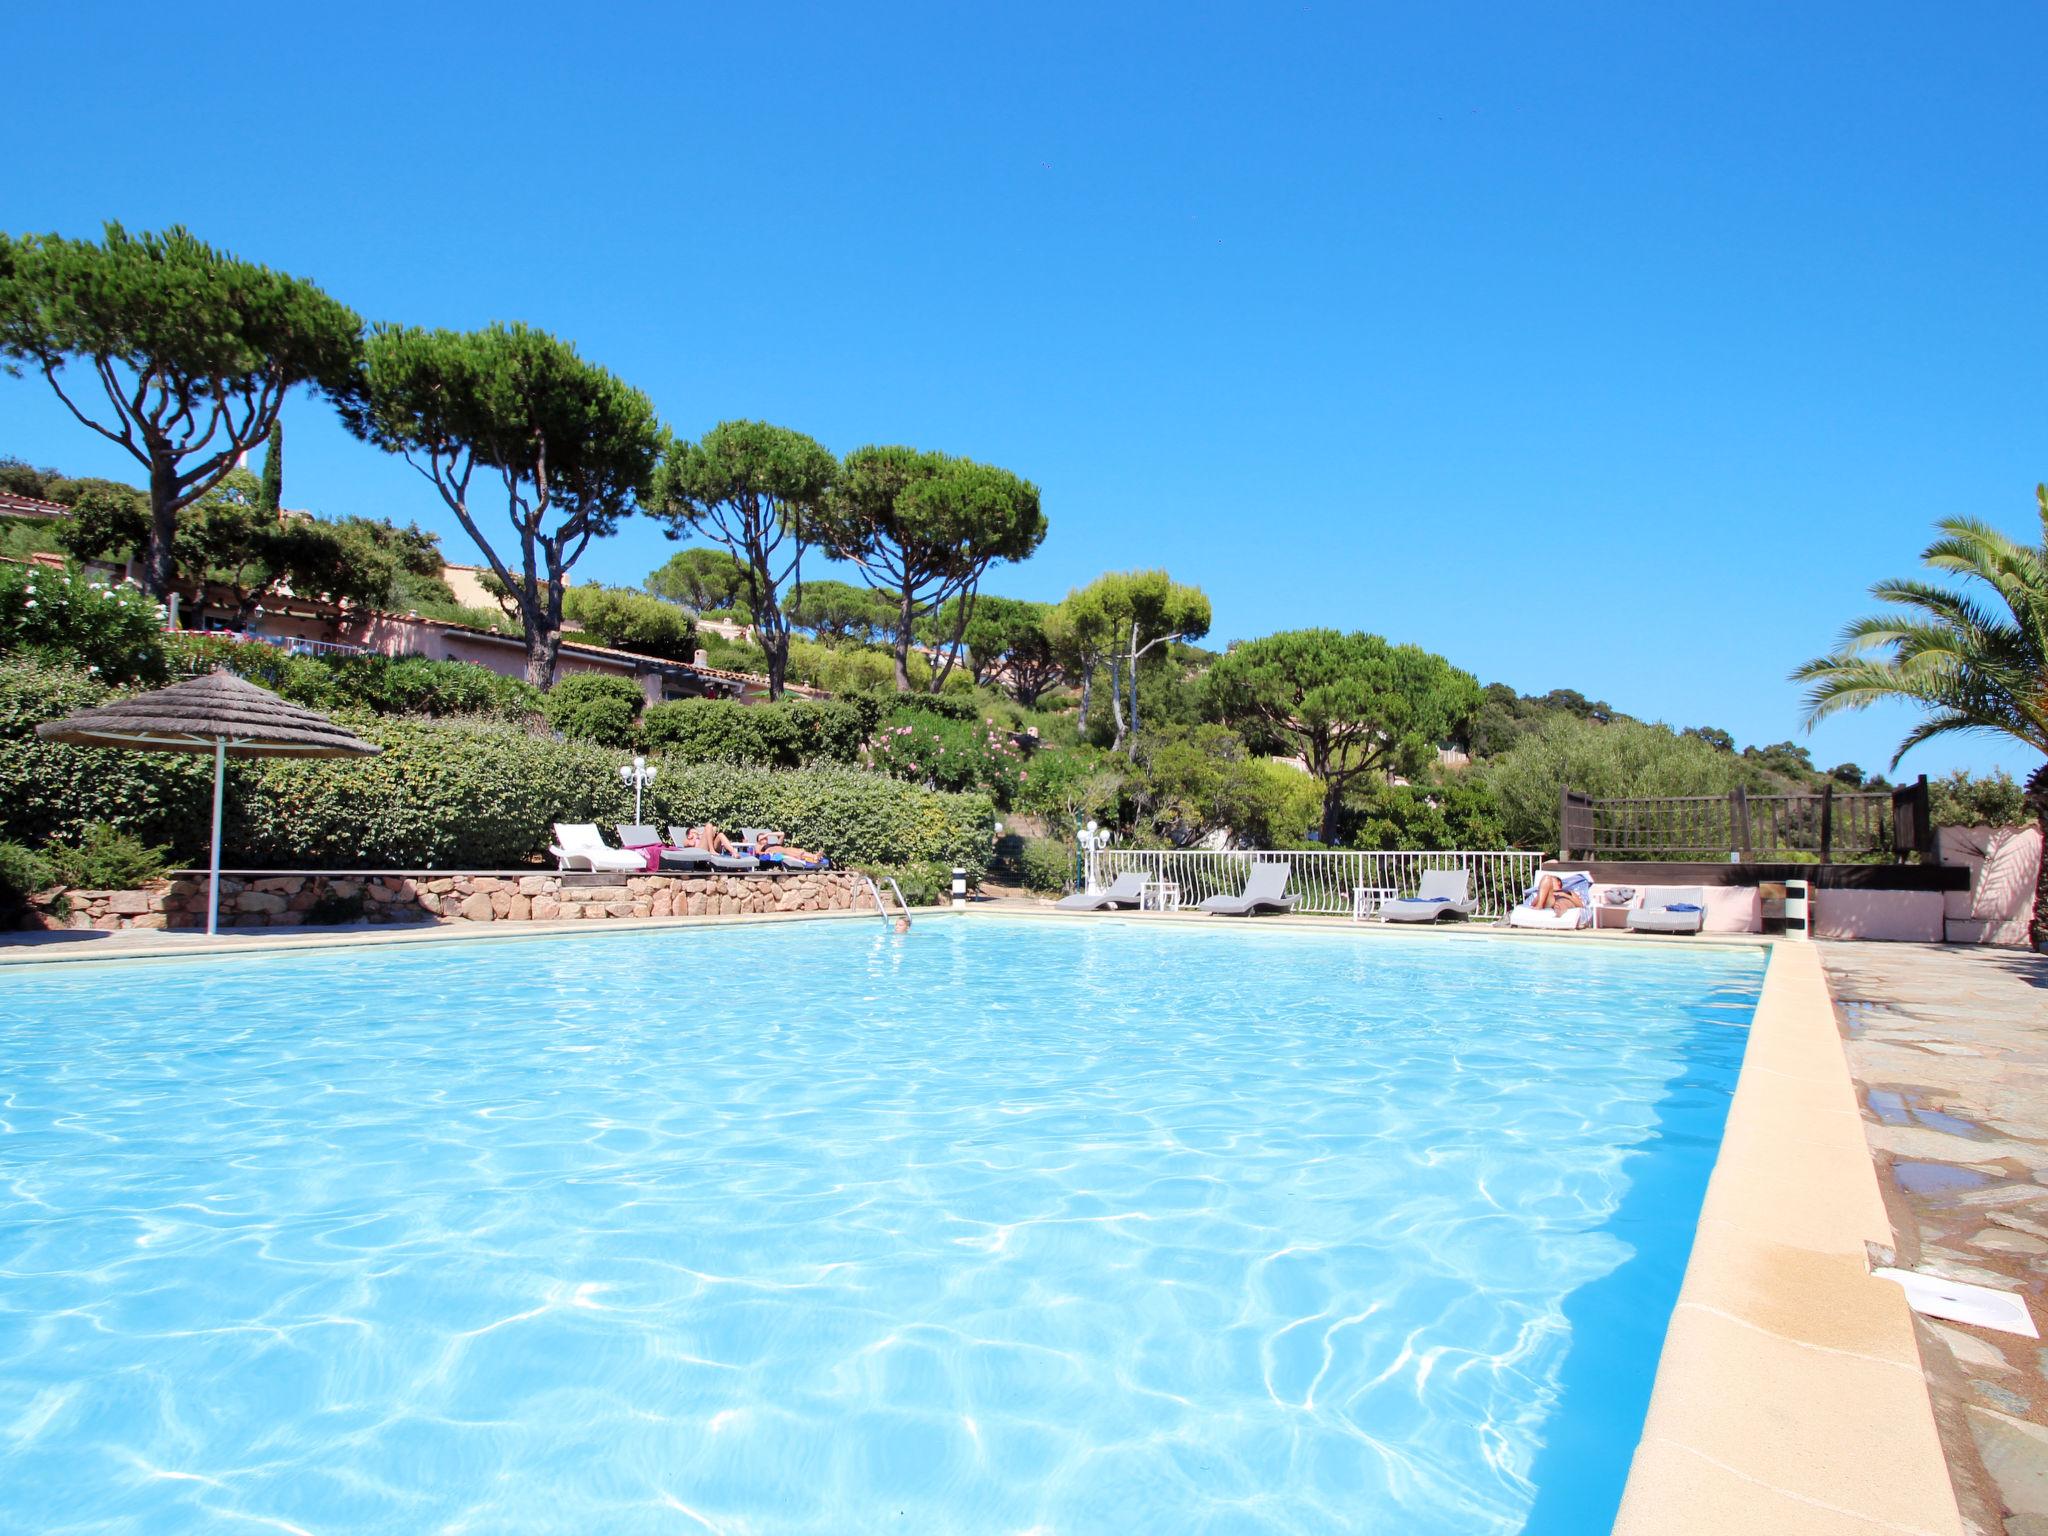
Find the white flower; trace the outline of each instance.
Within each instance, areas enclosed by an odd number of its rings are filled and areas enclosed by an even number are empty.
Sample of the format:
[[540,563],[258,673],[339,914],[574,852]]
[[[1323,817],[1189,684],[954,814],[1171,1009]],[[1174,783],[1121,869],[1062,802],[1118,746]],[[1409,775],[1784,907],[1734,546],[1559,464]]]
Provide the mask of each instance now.
[[33,609],[38,606],[37,602],[31,598],[24,602],[24,608]]

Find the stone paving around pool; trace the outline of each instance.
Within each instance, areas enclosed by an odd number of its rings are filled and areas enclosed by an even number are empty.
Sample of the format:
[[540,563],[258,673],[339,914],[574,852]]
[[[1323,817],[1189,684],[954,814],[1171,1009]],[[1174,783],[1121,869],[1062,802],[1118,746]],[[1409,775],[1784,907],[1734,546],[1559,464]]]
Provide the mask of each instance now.
[[[2024,1296],[2037,1327],[2048,1329],[2048,956],[1970,948],[1896,944],[1823,944],[1822,954],[1902,1263]],[[2048,1536],[2048,1342],[1916,1317],[1922,1355],[1965,1521],[1984,1536]]]

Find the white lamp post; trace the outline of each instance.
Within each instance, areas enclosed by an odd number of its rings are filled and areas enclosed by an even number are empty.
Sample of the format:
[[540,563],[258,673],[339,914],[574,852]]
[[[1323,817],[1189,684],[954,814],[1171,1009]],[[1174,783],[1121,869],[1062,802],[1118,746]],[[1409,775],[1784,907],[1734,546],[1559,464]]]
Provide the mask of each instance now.
[[635,825],[639,824],[642,813],[642,798],[645,787],[652,784],[658,776],[658,768],[648,766],[645,756],[636,754],[631,764],[620,766],[619,773],[622,783],[632,785],[635,795]]
[[1077,841],[1085,856],[1084,883],[1087,890],[1093,892],[1101,888],[1096,855],[1112,841],[1113,833],[1108,827],[1100,827],[1091,819],[1077,835]]

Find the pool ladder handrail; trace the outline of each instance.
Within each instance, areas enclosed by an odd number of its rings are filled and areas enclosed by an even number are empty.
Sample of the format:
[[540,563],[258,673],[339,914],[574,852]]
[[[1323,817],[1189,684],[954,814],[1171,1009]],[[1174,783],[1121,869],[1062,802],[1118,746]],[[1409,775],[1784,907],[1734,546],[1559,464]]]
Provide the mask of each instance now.
[[[880,886],[874,878],[868,877],[863,881],[877,908],[878,915],[886,925],[890,923],[891,917],[883,900]],[[910,908],[895,878],[885,876],[884,881],[894,893],[903,918],[907,923],[910,918]]]

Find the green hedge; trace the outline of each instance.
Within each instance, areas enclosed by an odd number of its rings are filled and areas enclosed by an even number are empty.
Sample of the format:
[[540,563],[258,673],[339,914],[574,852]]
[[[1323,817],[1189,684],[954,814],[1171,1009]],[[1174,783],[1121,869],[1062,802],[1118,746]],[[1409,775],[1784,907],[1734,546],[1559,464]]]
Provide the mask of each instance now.
[[[606,829],[632,815],[631,789],[619,783],[617,751],[488,721],[391,718],[347,710],[337,718],[385,749],[379,758],[335,761],[243,760],[231,762],[224,855],[231,864],[259,867],[400,868],[515,867],[544,853],[553,821],[595,822]],[[33,737],[34,724],[101,701],[109,692],[91,681],[30,662],[0,663],[0,837],[33,846],[79,840],[99,821],[194,860],[204,851],[210,802],[210,763],[199,755],[130,753],[46,744]],[[981,795],[943,795],[842,766],[791,772],[656,759],[662,770],[643,812],[648,822],[777,826],[798,846],[819,848],[843,864],[965,863],[979,875],[989,853],[994,807]]]
[[662,753],[672,761],[725,763],[782,768],[855,763],[874,724],[872,712],[856,704],[787,699],[774,704],[743,705],[733,701],[692,700],[651,706],[641,716],[641,735],[649,751]]
[[198,754],[141,754],[77,748],[42,742],[33,734],[36,725],[103,702],[113,691],[71,668],[48,665],[29,657],[0,662],[0,837],[37,847],[55,840],[77,844],[93,823],[110,823],[154,844],[167,843],[188,856],[205,848],[210,812],[211,762]]
[[356,706],[383,714],[436,716],[484,715],[519,721],[542,713],[545,696],[522,678],[506,677],[476,663],[376,655],[294,655],[269,644],[218,636],[170,636],[162,643],[171,672],[184,676],[219,665],[292,701],[323,710]]

